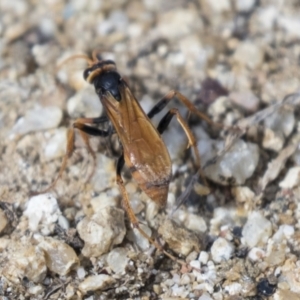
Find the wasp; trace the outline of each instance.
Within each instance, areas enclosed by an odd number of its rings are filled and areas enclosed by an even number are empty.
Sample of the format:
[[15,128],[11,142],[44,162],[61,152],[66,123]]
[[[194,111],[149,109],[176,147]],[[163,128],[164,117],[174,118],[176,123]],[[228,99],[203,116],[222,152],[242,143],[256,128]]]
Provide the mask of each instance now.
[[89,151],[95,160],[95,154],[89,143],[89,136],[108,137],[112,132],[100,129],[95,126],[108,121],[111,122],[122,146],[122,153],[117,162],[116,173],[116,181],[122,195],[122,204],[133,227],[152,244],[166,255],[172,259],[178,261],[175,257],[163,249],[161,245],[150,237],[142,230],[130,204],[129,197],[126,191],[121,174],[123,166],[126,164],[138,185],[149,197],[153,201],[161,207],[166,205],[169,186],[172,175],[172,165],[168,150],[161,136],[168,126],[174,115],[188,137],[188,147],[192,147],[195,154],[196,162],[199,173],[207,186],[205,177],[201,170],[200,157],[197,147],[197,141],[185,120],[176,108],[170,109],[163,117],[156,128],[151,122],[151,118],[161,112],[173,98],[177,98],[187,107],[190,112],[195,114],[210,124],[215,124],[206,115],[201,112],[180,92],[173,90],[166,95],[146,114],[135,97],[126,81],[117,70],[115,62],[111,60],[104,60],[94,51],[91,58],[85,55],[76,55],[66,60],[77,58],[84,58],[88,64],[88,68],[84,71],[83,76],[88,83],[93,84],[106,113],[105,117],[89,118],[78,118],[68,132],[66,152],[57,178],[47,190],[54,186],[66,167],[67,161],[74,151],[75,129],[78,130]]

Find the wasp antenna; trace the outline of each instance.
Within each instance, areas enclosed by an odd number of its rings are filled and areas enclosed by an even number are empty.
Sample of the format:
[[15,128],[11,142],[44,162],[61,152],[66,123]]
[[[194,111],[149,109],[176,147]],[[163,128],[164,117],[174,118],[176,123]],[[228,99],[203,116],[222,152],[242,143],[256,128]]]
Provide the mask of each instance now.
[[102,51],[98,49],[95,49],[94,51],[93,49],[92,56],[93,61],[102,61],[103,59],[101,55],[101,53]]
[[86,55],[84,54],[76,54],[74,55],[73,55],[65,59],[60,63],[58,65],[56,68],[57,71],[64,65],[70,61],[76,59],[85,59],[87,62],[89,66],[89,67],[93,65],[94,65],[95,61]]

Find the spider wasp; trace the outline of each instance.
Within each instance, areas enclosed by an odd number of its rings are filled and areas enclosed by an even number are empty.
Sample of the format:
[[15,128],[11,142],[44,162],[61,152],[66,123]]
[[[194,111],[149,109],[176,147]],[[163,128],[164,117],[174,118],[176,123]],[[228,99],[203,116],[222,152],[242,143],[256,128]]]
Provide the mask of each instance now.
[[141,228],[132,208],[121,174],[122,169],[125,163],[139,187],[149,196],[149,198],[161,207],[166,205],[169,186],[172,175],[172,165],[168,150],[161,136],[168,126],[174,116],[182,127],[188,139],[188,147],[192,147],[195,154],[196,163],[198,170],[197,174],[201,176],[206,186],[209,186],[201,169],[200,156],[197,146],[197,141],[187,123],[176,108],[170,109],[161,120],[156,129],[150,119],[161,112],[173,98],[177,98],[187,107],[190,112],[195,114],[208,123],[223,128],[220,124],[212,122],[205,114],[201,112],[180,92],[173,90],[167,94],[146,114],[133,94],[126,81],[117,70],[115,62],[111,60],[102,60],[95,50],[91,58],[85,55],[75,55],[64,61],[64,63],[75,58],[84,58],[88,64],[88,68],[84,70],[83,77],[88,83],[93,84],[106,113],[107,117],[85,118],[78,118],[68,132],[66,154],[63,159],[59,173],[54,181],[43,193],[54,187],[57,181],[61,176],[66,167],[67,161],[74,153],[75,129],[78,130],[90,154],[95,158],[95,154],[89,142],[89,136],[108,137],[112,132],[100,129],[94,126],[109,121],[111,122],[122,146],[122,153],[118,160],[116,170],[116,180],[122,195],[122,204],[133,227],[154,246],[174,261],[184,264],[164,249],[157,241],[153,239]]

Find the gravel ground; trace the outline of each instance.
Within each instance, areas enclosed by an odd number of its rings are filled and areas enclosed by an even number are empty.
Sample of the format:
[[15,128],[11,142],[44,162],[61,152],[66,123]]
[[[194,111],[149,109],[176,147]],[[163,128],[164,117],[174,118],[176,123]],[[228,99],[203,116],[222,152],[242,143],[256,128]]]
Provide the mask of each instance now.
[[[299,125],[297,119],[299,114],[300,9],[299,1],[265,0],[222,0],[168,1],[156,0],[68,1],[46,0],[41,1],[1,0],[0,5],[0,198],[0,299],[195,299],[199,300],[252,299],[300,299],[300,222],[299,188],[300,174]],[[57,185],[47,193],[32,196],[32,192],[44,191],[57,176],[65,151],[67,130],[77,117],[97,117],[105,113],[93,88],[84,81],[82,75],[87,63],[82,58],[60,63],[74,54],[90,54],[96,49],[107,59],[113,59],[146,113],[170,90],[178,90],[215,121],[226,125],[226,131],[209,126],[193,114],[188,121],[197,139],[203,168],[212,192],[203,197],[203,186],[196,176],[193,152],[187,148],[187,140],[177,121],[173,120],[163,136],[173,161],[173,179],[170,184],[167,206],[162,211],[141,191],[125,168],[123,175],[133,209],[143,229],[164,245],[165,249],[186,263],[182,265],[162,254],[132,229],[121,205],[121,196],[115,181],[115,162],[121,151],[117,136],[113,134],[107,138],[91,138],[91,145],[97,153],[95,162],[85,148],[80,136],[76,137],[76,150]],[[176,211],[178,199],[187,187],[192,187],[190,195]],[[188,115],[184,106],[174,99],[167,108],[177,107],[184,117]],[[167,109],[152,121],[157,125]],[[111,124],[102,124],[107,130]],[[96,171],[89,179],[94,166]]]

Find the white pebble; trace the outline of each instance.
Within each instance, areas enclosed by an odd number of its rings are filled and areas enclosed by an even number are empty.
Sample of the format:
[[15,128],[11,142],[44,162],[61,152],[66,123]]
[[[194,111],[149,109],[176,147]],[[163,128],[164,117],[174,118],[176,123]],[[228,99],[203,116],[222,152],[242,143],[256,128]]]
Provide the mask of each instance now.
[[248,258],[252,261],[254,262],[259,261],[260,261],[264,258],[266,254],[265,251],[259,248],[255,247],[254,247],[249,251],[248,256]]
[[204,232],[207,230],[207,226],[205,220],[200,216],[193,214],[188,214],[186,219],[185,222],[185,227],[192,231],[199,232],[199,233]]
[[59,240],[55,239],[51,237],[46,237],[38,240],[39,242],[38,246],[45,252],[46,263],[48,268],[53,272],[62,276],[65,275],[79,263],[79,260],[74,250],[70,246],[63,242]]
[[253,247],[260,244],[260,243],[265,244],[270,236],[271,236],[272,230],[272,226],[270,221],[268,220],[259,212],[254,211],[250,214],[246,223],[243,228],[242,232],[244,243],[248,246],[252,248]]
[[256,0],[238,0],[234,1],[236,2],[236,9],[240,12],[248,12],[253,9],[256,3]]
[[99,98],[95,92],[93,87],[89,86],[88,87],[76,93],[73,97],[69,98],[68,102],[67,103],[67,110],[70,117],[74,119],[79,117],[82,116],[87,117],[91,117],[100,116],[102,112],[103,108],[99,99]]
[[199,260],[194,260],[190,262],[190,266],[194,268],[199,269],[201,268],[201,265]]
[[229,285],[225,286],[224,290],[230,295],[232,296],[235,295],[240,294],[240,293],[242,290],[242,285],[240,283],[236,282],[234,282]]
[[202,251],[201,251],[198,259],[201,263],[202,264],[207,264],[209,257],[209,256],[208,252]]
[[279,184],[280,187],[286,189],[291,189],[299,185],[300,181],[300,166],[297,166],[290,168],[284,178]]
[[65,230],[68,230],[70,226],[69,223],[69,222],[65,216],[61,215],[58,218],[58,222],[59,226]]
[[45,161],[49,161],[62,156],[65,154],[67,141],[67,129],[63,127],[56,129],[54,134],[53,135],[47,142],[44,149],[44,159]]
[[[141,234],[136,227],[132,229],[134,230],[130,231],[132,233],[133,241],[137,244],[140,249],[144,251],[148,249],[150,245],[148,240],[143,236]],[[140,228],[149,236],[151,237],[152,232],[150,228],[144,224],[139,224]]]
[[126,267],[129,261],[129,257],[128,259],[127,254],[128,252],[126,248],[117,247],[119,248],[114,248],[114,249],[110,251],[107,257],[107,262],[109,266],[113,271],[115,273],[125,273]]
[[120,244],[123,240],[126,232],[124,220],[124,211],[120,209],[110,206],[104,208],[96,213],[91,217],[86,217],[78,223],[77,228],[80,237],[84,240],[85,244],[82,250],[82,254],[87,257],[97,257],[107,252],[115,245]]
[[79,267],[77,270],[77,275],[80,280],[84,279],[84,278],[86,274],[85,269],[83,267]]
[[[242,185],[248,178],[252,176],[257,166],[259,157],[259,149],[257,145],[252,143],[247,143],[242,140],[237,140],[234,144],[226,153],[222,158],[218,159],[216,163],[210,165],[205,169],[205,173],[208,178],[220,184],[226,185],[234,183],[238,185]],[[216,149],[220,150],[224,148],[224,142],[219,142],[211,141],[211,148],[208,152],[200,153],[204,164],[210,159],[216,155]],[[202,141],[199,141],[199,149],[201,152],[201,145]],[[247,161],[247,164],[244,162]]]
[[23,135],[32,132],[50,129],[58,126],[62,119],[63,114],[61,109],[58,107],[51,106],[53,107],[39,107],[26,111],[24,116],[20,118],[17,122],[13,127],[11,131],[11,138],[17,135]]
[[264,58],[264,53],[262,49],[257,45],[254,43],[247,41],[243,42],[241,42],[238,46],[233,56],[235,61],[242,66],[246,66],[252,69],[258,68],[262,63]]
[[221,237],[219,237],[213,244],[211,248],[211,252],[212,258],[215,262],[219,263],[223,261],[224,260],[229,260],[232,255],[234,250],[234,246],[229,242],[225,239]]
[[211,298],[209,294],[205,293],[201,295],[202,296],[197,299],[199,300],[213,300],[213,298]]
[[108,288],[113,285],[115,281],[111,276],[105,274],[101,274],[99,275],[95,275],[87,277],[84,281],[79,284],[79,289],[80,289],[82,293],[86,294],[87,292],[92,291],[103,290]]
[[6,216],[3,210],[0,207],[0,233],[5,229],[8,223],[7,217]]
[[27,207],[23,215],[27,217],[29,222],[29,229],[34,232],[40,231],[44,235],[48,235],[53,232],[56,223],[58,219],[61,214],[57,201],[51,194],[41,194],[31,198],[28,202]]

